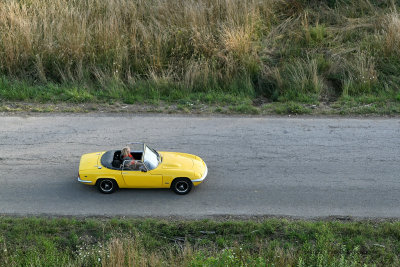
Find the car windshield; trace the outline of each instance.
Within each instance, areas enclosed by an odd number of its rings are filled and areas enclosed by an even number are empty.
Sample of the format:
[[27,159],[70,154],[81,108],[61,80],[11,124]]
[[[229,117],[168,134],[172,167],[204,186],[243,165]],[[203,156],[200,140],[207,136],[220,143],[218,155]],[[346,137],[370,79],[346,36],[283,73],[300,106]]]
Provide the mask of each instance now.
[[128,148],[129,146],[131,150],[131,152],[143,152],[144,150],[144,144],[142,143],[136,142],[131,143],[127,144]]
[[160,161],[159,158],[160,160],[159,154],[154,150],[146,146],[145,145],[144,159],[144,163],[146,166],[148,170],[151,170],[156,169]]

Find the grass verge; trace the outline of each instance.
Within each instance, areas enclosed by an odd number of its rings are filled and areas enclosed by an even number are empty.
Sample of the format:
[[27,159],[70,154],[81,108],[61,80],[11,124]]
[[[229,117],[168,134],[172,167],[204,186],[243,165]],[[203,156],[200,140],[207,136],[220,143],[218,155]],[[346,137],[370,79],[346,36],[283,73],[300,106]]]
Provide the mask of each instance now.
[[[162,87],[155,87],[150,90],[147,84],[134,90],[130,90],[121,85],[108,90],[99,90],[80,84],[33,84],[17,80],[11,80],[3,76],[0,80],[0,112],[37,112],[41,113],[60,112],[85,113],[90,112],[127,113],[173,113],[196,114],[219,114],[280,115],[400,115],[400,94],[389,93],[373,94],[366,94],[359,96],[342,96],[331,102],[318,101],[305,95],[303,100],[280,99],[279,101],[273,101],[264,97],[249,96],[241,94],[229,93],[221,91],[199,92],[194,92],[184,95],[177,89],[168,89],[166,93],[162,91]],[[152,90],[151,95],[147,92]]]
[[156,219],[102,219],[42,218],[32,217],[26,218],[0,217],[0,265],[5,266],[130,266],[369,266],[398,266],[400,253],[400,222],[382,222],[366,221],[350,222],[328,221],[311,221],[276,219],[269,219],[254,221],[215,221],[211,220],[193,221],[168,221]]
[[142,114],[146,113],[171,114],[218,115],[239,115],[254,116],[277,115],[324,115],[347,116],[398,116],[400,113],[400,102],[393,101],[389,101],[366,103],[357,99],[346,100],[329,103],[320,103],[317,105],[313,105],[290,101],[288,102],[271,102],[260,106],[251,104],[248,99],[242,104],[235,104],[225,105],[217,103],[210,104],[194,101],[188,101],[181,103],[173,103],[162,101],[155,103],[125,104],[118,102],[92,103],[68,103],[62,102],[58,103],[14,102],[0,102],[0,112],[9,114],[30,113],[99,113]]

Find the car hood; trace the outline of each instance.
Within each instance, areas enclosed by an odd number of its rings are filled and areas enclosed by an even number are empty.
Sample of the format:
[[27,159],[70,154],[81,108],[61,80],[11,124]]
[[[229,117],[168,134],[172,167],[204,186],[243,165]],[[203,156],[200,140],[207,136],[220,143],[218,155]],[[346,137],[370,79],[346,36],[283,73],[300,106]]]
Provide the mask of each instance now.
[[162,157],[162,161],[161,168],[164,169],[192,169],[193,165],[193,160],[192,155],[183,153],[173,152],[163,152],[161,153]]

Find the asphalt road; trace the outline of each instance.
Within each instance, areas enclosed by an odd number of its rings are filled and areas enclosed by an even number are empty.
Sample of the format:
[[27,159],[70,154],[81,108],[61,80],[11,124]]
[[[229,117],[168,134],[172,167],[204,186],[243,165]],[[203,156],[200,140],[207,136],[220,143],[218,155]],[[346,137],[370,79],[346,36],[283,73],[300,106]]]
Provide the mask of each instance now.
[[[400,217],[400,119],[285,118],[233,117],[203,117],[152,115],[133,116],[123,115],[48,115],[44,116],[0,116],[0,213],[25,215],[34,214],[62,215],[139,216],[178,216],[199,218],[218,215],[277,215],[307,217],[342,216],[369,217]],[[192,153],[202,157],[208,165],[209,173],[204,183],[185,196],[179,196],[166,189],[151,190],[124,189],[110,195],[100,194],[96,188],[78,183],[76,178],[80,156],[85,153],[118,148],[131,141],[144,141],[160,151],[176,151]]]

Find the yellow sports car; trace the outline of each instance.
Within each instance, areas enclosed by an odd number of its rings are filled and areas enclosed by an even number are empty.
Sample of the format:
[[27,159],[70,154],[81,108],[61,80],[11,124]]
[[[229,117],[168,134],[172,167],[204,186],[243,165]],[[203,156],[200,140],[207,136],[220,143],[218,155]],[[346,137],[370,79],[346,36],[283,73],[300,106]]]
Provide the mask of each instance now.
[[78,181],[85,184],[97,186],[100,192],[107,194],[113,193],[117,188],[171,188],[176,194],[183,195],[189,193],[193,187],[198,185],[206,178],[208,171],[207,166],[203,160],[197,156],[189,154],[176,152],[158,152],[143,143],[130,143],[131,148],[129,157],[133,160],[127,160],[121,156],[121,150],[114,150],[84,154],[80,160]]

